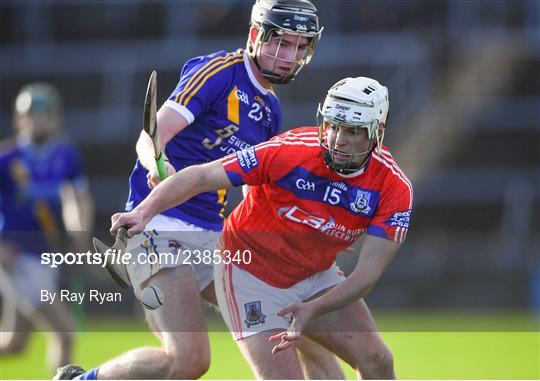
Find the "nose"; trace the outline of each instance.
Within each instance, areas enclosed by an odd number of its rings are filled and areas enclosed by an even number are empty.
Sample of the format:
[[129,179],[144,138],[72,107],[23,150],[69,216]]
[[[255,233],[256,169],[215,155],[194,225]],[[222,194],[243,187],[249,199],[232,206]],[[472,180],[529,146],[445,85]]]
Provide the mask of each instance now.
[[344,146],[346,143],[346,134],[342,129],[338,129],[336,133],[335,142],[337,143],[335,143],[337,147]]
[[294,61],[296,58],[296,47],[295,45],[291,45],[283,46],[283,44],[280,48],[279,54],[279,58],[289,61]]

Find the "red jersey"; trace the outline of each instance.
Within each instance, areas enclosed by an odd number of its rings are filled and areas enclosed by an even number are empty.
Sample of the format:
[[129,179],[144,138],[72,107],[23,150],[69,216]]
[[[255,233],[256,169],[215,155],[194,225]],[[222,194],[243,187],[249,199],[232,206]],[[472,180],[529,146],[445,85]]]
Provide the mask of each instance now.
[[381,154],[373,152],[364,168],[352,175],[341,175],[326,165],[318,141],[317,127],[305,127],[291,130],[268,141],[223,158],[222,163],[231,183],[236,186],[246,184],[254,186],[245,198],[226,220],[221,240],[222,249],[243,251],[250,250],[252,254],[251,264],[241,263],[237,265],[274,287],[286,288],[318,272],[328,269],[334,262],[338,254],[364,234],[372,235],[401,243],[405,240],[412,208],[413,193],[411,183],[394,161],[389,151],[384,146]]

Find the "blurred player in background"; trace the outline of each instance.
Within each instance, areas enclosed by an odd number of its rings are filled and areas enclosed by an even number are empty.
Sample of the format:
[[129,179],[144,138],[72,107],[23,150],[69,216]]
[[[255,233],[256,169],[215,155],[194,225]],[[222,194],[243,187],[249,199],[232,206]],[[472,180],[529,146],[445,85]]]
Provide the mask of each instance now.
[[[295,379],[304,377],[296,352],[289,349],[303,332],[335,353],[355,369],[359,377],[380,379],[395,378],[392,355],[383,341],[362,297],[370,291],[405,239],[412,207],[412,186],[383,143],[389,105],[387,89],[375,80],[360,77],[341,80],[330,89],[320,112],[323,119],[318,127],[297,128],[268,141],[207,164],[185,169],[159,186],[134,211],[113,215],[112,233],[122,226],[129,226],[128,236],[139,233],[156,214],[196,194],[213,189],[248,184],[254,186],[226,221],[220,242],[222,261],[215,266],[215,280],[220,309],[243,354],[253,368],[258,379]],[[336,255],[361,237],[363,238],[356,267],[347,279],[335,264]],[[252,254],[235,262],[233,256],[247,251]]]
[[[279,133],[281,126],[281,107],[271,84],[285,84],[293,80],[302,68],[309,63],[322,31],[315,6],[308,0],[258,0],[252,9],[251,24],[246,48],[229,53],[223,51],[191,59],[183,67],[178,85],[158,112],[158,135],[161,147],[166,154],[167,173],[171,176],[178,170],[197,164],[206,163],[264,141]],[[118,276],[134,289],[137,296],[144,287],[155,286],[164,292],[166,303],[158,310],[145,312],[148,324],[161,340],[163,348],[138,348],[87,372],[73,364],[58,370],[57,377],[88,379],[162,378],[193,379],[201,377],[210,366],[210,349],[201,296],[206,300],[217,305],[213,282],[213,265],[204,263],[185,265],[180,261],[173,263],[161,263],[157,265],[135,264],[116,268]],[[224,221],[223,213],[226,202],[226,189],[217,190],[213,188],[208,192],[197,195],[181,205],[166,210],[149,221],[143,233],[129,240],[126,251],[135,255],[139,253],[176,253],[180,249],[213,251]],[[151,138],[143,131],[137,143],[138,160],[130,178],[130,192],[126,210],[131,210],[141,203],[159,183]],[[342,371],[333,355],[311,341],[300,346],[306,369],[306,375],[311,378],[344,378]]]
[[48,353],[48,363],[52,370],[71,359],[73,346],[73,333],[75,329],[70,312],[63,303],[57,302],[52,304],[41,302],[41,290],[56,291],[59,285],[59,272],[40,263],[40,253],[60,248],[62,230],[72,231],[74,239],[79,239],[82,232],[87,232],[92,228],[93,214],[93,205],[79,156],[70,143],[60,136],[62,109],[61,98],[56,88],[47,83],[33,83],[23,87],[16,98],[14,113],[15,136],[1,143],[0,158],[0,222],[2,234],[0,241],[1,259],[0,264],[2,307],[0,354],[5,355],[21,352],[26,347],[30,334],[34,327],[50,334]]

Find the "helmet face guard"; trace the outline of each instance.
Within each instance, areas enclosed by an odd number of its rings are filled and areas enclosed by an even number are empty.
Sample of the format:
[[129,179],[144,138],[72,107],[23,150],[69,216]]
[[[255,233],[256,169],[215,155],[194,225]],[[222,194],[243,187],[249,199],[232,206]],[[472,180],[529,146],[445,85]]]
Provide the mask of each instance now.
[[[319,129],[319,143],[323,151],[324,158],[328,166],[342,174],[352,174],[363,167],[374,149],[381,151],[384,137],[384,129],[378,128],[386,123],[389,105],[387,89],[376,81],[368,78],[359,77],[357,78],[347,78],[336,83],[329,91],[322,107],[319,105],[317,116]],[[353,142],[352,152],[342,152],[336,146],[337,138],[329,139],[329,135],[339,131],[346,131],[349,140]],[[366,129],[369,146],[360,148],[356,146],[361,129]]]
[[[249,37],[246,50],[259,66],[262,76],[272,83],[279,84],[287,83],[294,79],[303,67],[309,63],[313,55],[316,45],[320,38],[323,28],[319,28],[318,18],[315,7],[307,0],[258,0],[252,9],[251,25],[257,28],[258,34],[253,42]],[[283,39],[287,35],[295,37],[296,44],[293,54],[289,54],[293,59],[280,58],[280,52],[283,48]],[[271,67],[262,67],[258,59],[263,57],[268,58],[272,62]],[[262,48],[271,44],[273,38],[277,39],[275,51],[269,52]],[[303,54],[299,55],[300,43],[303,37],[307,39],[307,46],[302,46]],[[277,69],[281,66],[290,67],[286,74],[278,74]]]
[[[331,142],[328,136],[329,132],[335,134],[341,129],[352,131],[350,139],[355,142],[357,141],[357,136],[362,133],[361,129],[364,128],[369,132],[374,126],[377,132],[378,121],[376,120],[364,125],[357,125],[349,124],[333,118],[325,118],[322,113],[319,105],[318,118],[318,131],[319,143],[323,150],[323,156],[327,165],[337,172],[345,175],[354,173],[363,167],[373,149],[379,145],[379,136],[369,139],[369,148],[365,150],[360,150],[355,144],[351,152],[345,152],[341,151],[336,148],[337,139],[335,135]],[[346,160],[339,160],[339,158],[344,159]]]
[[[268,42],[256,42],[254,53],[255,57],[267,57],[272,61],[271,68],[261,67],[260,61],[258,64],[262,76],[269,80],[271,83],[280,84],[284,84],[292,81],[305,65],[309,63],[312,57],[317,40],[315,37],[299,33],[285,32],[281,30],[275,30],[270,32]],[[295,35],[296,43],[294,50],[294,54],[290,54],[296,58],[290,59],[280,58],[280,51],[282,50],[284,35]],[[273,37],[277,38],[276,47],[275,51],[271,53],[265,52],[263,48],[268,45]],[[304,36],[308,38],[308,46],[301,49],[304,50],[303,54],[299,57],[300,42]],[[284,74],[277,74],[277,68],[283,64],[289,68],[288,72]],[[259,31],[259,36],[262,34]]]

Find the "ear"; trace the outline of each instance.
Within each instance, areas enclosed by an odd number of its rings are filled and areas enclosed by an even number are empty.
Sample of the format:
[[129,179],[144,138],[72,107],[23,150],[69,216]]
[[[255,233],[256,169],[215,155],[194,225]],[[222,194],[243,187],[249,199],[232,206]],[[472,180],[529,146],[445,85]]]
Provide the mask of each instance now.
[[255,42],[258,35],[259,31],[255,26],[251,26],[249,32],[249,39],[251,43],[253,43]]
[[385,131],[386,125],[386,124],[382,122],[380,123],[379,124],[378,128],[379,130],[379,134],[381,134]]

